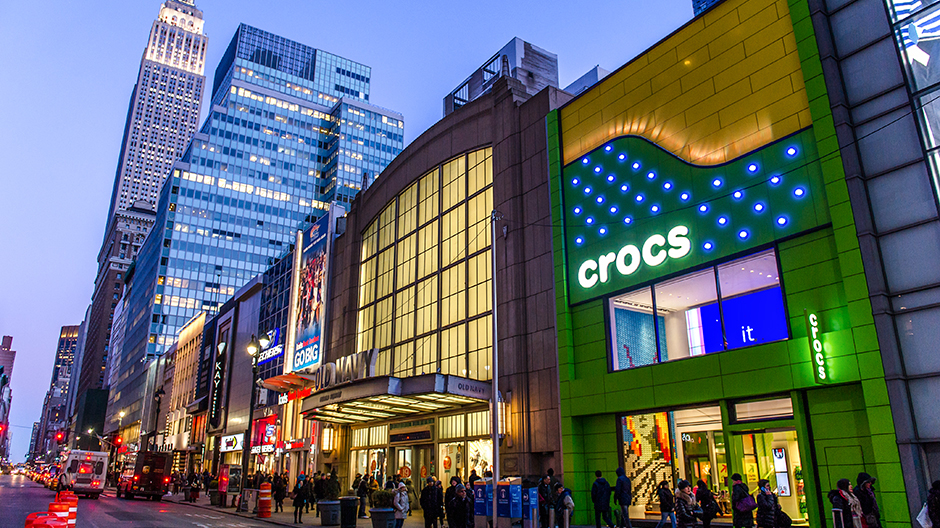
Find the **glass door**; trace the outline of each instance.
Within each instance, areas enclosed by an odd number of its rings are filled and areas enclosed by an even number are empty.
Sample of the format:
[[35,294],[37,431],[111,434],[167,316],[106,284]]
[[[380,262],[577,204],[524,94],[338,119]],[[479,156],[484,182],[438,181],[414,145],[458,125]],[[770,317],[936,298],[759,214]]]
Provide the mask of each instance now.
[[808,526],[806,500],[802,477],[802,464],[795,430],[779,430],[771,432],[755,432],[735,434],[734,439],[738,453],[741,453],[742,474],[751,492],[756,492],[758,480],[765,479],[770,482],[769,486],[777,496],[781,507],[791,518],[795,526]]

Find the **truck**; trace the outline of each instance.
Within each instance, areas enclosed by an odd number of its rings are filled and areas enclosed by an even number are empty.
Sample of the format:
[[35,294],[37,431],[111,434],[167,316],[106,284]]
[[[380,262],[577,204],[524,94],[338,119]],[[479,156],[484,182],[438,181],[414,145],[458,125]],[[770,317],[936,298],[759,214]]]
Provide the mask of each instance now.
[[65,472],[71,469],[74,482],[72,490],[76,495],[97,499],[104,489],[109,456],[107,452],[71,450],[63,460],[62,467]]
[[116,493],[117,498],[132,499],[138,496],[148,497],[155,501],[160,500],[168,491],[171,478],[172,453],[166,452],[145,451],[136,453],[132,460],[125,460],[125,468],[120,477]]

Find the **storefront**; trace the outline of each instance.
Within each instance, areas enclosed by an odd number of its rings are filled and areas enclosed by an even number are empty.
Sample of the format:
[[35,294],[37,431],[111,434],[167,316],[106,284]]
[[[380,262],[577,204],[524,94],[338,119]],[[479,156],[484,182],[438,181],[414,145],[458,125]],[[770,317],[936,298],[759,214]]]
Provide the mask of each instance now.
[[[902,480],[880,354],[845,180],[823,82],[818,82],[819,60],[808,16],[769,0],[725,0],[548,116],[563,436],[566,440],[564,483],[574,491],[576,504],[590,504],[589,492],[595,469],[611,480],[620,466],[633,481],[632,519],[660,519],[656,487],[665,480],[673,491],[680,479],[712,489],[729,521],[731,474],[740,473],[752,492],[766,478],[795,525],[821,527],[830,514],[826,493],[843,477],[853,481],[861,470],[876,475],[892,493]],[[884,519],[900,519],[906,508],[890,494],[879,495]],[[574,524],[589,524],[590,507],[576,510]]]

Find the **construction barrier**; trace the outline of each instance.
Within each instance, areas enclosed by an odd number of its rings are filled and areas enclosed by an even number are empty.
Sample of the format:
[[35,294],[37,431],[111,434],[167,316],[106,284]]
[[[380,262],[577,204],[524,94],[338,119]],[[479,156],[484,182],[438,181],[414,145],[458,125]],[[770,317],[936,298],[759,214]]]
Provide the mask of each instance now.
[[51,518],[56,520],[56,516],[54,514],[47,512],[36,512],[28,515],[25,522],[25,528],[30,528],[43,519]]
[[33,524],[33,528],[67,528],[67,523],[63,519],[47,517]]
[[49,504],[48,511],[56,516],[60,520],[68,525],[68,520],[70,505],[65,502],[53,502]]
[[271,483],[261,483],[258,501],[258,518],[271,518],[271,492],[272,488]]
[[78,497],[73,494],[67,495],[58,502],[66,502],[69,506],[69,513],[67,518],[67,522],[69,527],[75,527],[77,518]]

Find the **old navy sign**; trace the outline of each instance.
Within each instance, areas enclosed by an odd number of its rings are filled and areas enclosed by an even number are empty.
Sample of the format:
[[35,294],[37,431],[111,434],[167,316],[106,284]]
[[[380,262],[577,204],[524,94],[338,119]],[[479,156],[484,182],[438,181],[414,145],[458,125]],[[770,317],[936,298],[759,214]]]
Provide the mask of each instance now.
[[312,376],[313,385],[312,390],[314,392],[326,389],[341,383],[373,377],[375,373],[375,365],[378,353],[376,348],[340,358],[334,361],[300,371],[300,373]]
[[817,384],[823,384],[830,383],[830,372],[825,350],[820,329],[819,319],[817,315],[804,309],[804,313],[807,329],[807,334],[813,365],[814,378]]

